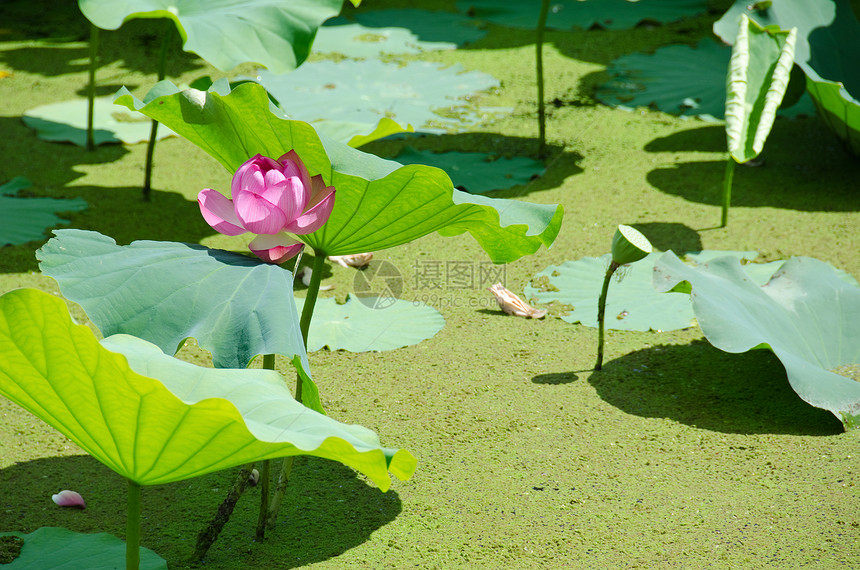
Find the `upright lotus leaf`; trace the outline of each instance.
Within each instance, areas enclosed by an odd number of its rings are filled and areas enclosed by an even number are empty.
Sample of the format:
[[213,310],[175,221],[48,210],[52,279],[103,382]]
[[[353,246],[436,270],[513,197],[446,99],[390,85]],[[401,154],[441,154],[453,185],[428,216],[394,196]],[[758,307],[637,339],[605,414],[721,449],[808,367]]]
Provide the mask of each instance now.
[[[558,234],[563,214],[563,207],[474,196],[454,189],[449,177],[439,169],[418,165],[401,165],[321,137],[305,122],[287,119],[271,105],[266,90],[258,84],[244,83],[227,94],[189,90],[167,96],[157,97],[145,105],[126,90],[120,92],[117,102],[137,110],[163,123],[212,155],[232,173],[248,158],[258,153],[277,157],[292,149],[302,158],[311,175],[320,174],[326,184],[336,188],[337,198],[329,221],[317,232],[302,237],[303,241],[325,255],[344,255],[380,250],[402,244],[434,232],[447,236],[470,232],[495,263],[505,263],[533,253],[543,244],[549,246]],[[226,178],[222,190],[230,188]]]
[[417,462],[407,451],[382,448],[375,433],[360,426],[343,424],[295,402],[279,373],[267,370],[223,370],[199,367],[168,356],[146,341],[126,335],[111,336],[100,343],[86,326],[74,324],[62,299],[34,289],[18,289],[0,296],[0,393],[54,427],[112,470],[140,486],[178,481],[254,461],[296,455],[310,455],[338,461],[363,473],[383,490],[390,488],[389,470],[399,478],[410,478]]
[[778,108],[786,91],[793,61],[796,38],[796,27],[789,31],[762,27],[743,14],[740,18],[739,31],[733,48],[728,72],[726,110],[725,114],[728,151],[737,163],[744,163],[758,156],[771,129]]
[[[86,147],[87,127],[87,100],[78,99],[39,106],[28,110],[23,114],[22,119],[27,126],[35,130],[39,138],[49,141],[70,142],[82,147]],[[119,143],[131,144],[148,141],[151,133],[151,121],[138,113],[124,111],[113,105],[110,97],[102,97],[94,99],[94,144]],[[166,128],[161,128],[156,135],[159,140],[176,134]]]
[[712,345],[727,352],[738,353],[761,347],[769,347],[784,364],[792,388],[804,400],[814,406],[831,411],[847,428],[860,426],[860,382],[831,371],[840,367],[860,364],[860,287],[850,284],[827,264],[811,258],[795,257],[785,263],[763,287],[754,283],[735,258],[717,258],[698,268],[690,268],[669,251],[655,264],[654,285],[658,291],[667,291],[686,281],[691,288],[693,308],[702,331]]
[[77,0],[81,11],[98,28],[111,30],[118,29],[124,22],[136,18],[168,18],[174,22],[181,36],[184,50],[193,52],[223,71],[228,71],[244,62],[256,62],[278,72],[287,72],[299,66],[309,55],[316,30],[323,22],[339,13],[343,0],[291,0],[287,3],[270,0],[220,0],[216,2],[203,2],[196,0]]
[[822,117],[834,133],[843,140],[853,153],[860,155],[860,69],[855,63],[860,60],[860,25],[849,0],[782,0],[771,3],[760,3],[764,9],[748,10],[749,1],[738,0],[714,26],[714,31],[725,43],[735,43],[739,14],[745,14],[763,26],[775,24],[783,29],[798,28],[794,60],[806,75],[806,85]]
[[526,184],[534,177],[541,176],[545,171],[545,165],[540,161],[525,157],[495,158],[485,153],[463,152],[450,152],[438,153],[427,151],[419,151],[407,145],[394,159],[401,164],[421,164],[440,168],[448,174],[455,186],[472,194],[480,194],[491,191],[505,189],[521,184]]
[[244,368],[258,354],[282,354],[291,359],[303,381],[302,398],[307,406],[322,412],[317,389],[311,380],[292,292],[292,272],[244,255],[187,244],[139,240],[127,246],[118,246],[114,240],[95,231],[58,230],[37,253],[42,272],[56,279],[64,296],[81,305],[104,336],[127,334],[142,338],[159,346],[164,353],[174,354],[186,338],[195,337],[201,347],[211,352],[215,366],[221,368]]
[[[17,532],[0,533],[0,537],[9,536],[19,536],[24,542],[20,555],[11,562],[4,564],[4,570],[32,570],[40,568],[55,570],[66,570],[122,568],[126,565],[126,544],[118,538],[108,533],[87,534],[74,532],[64,528],[54,527],[42,527],[28,534]],[[165,560],[149,549],[140,547],[140,570],[167,570],[168,566]]]
[[23,177],[16,177],[7,183],[0,186],[0,246],[11,244],[21,244],[31,241],[44,239],[46,229],[68,222],[55,215],[56,212],[72,212],[87,209],[87,204],[83,199],[23,198],[11,196],[16,192],[31,186],[31,182]]
[[[651,0],[647,1],[629,0],[553,0],[546,27],[565,30],[575,27],[586,29],[596,25],[607,29],[622,29],[631,28],[643,21],[652,21],[662,23],[674,21],[687,16],[694,16],[707,10],[709,3],[705,0]],[[508,26],[527,29],[536,29],[541,0],[524,0],[501,2],[497,0],[458,0],[456,8],[477,18]]]
[[[386,351],[416,344],[432,337],[444,327],[445,319],[437,310],[431,307],[399,299],[392,299],[377,308],[372,300],[357,298],[349,294],[344,304],[338,304],[334,298],[317,299],[308,336],[308,351],[315,351],[327,346],[331,350],[342,349],[351,352]],[[299,312],[304,307],[304,298],[295,298]]]

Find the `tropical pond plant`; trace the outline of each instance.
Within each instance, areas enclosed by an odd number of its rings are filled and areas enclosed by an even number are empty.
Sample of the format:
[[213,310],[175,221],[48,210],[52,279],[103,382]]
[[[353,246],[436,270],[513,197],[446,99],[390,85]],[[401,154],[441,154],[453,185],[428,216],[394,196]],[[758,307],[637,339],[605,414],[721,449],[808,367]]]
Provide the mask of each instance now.
[[374,433],[364,428],[340,423],[295,401],[279,373],[268,370],[222,370],[199,367],[175,358],[149,342],[127,335],[113,335],[99,342],[86,326],[74,324],[63,301],[39,290],[18,289],[0,296],[0,348],[5,356],[0,363],[0,393],[48,423],[128,481],[127,568],[135,569],[139,566],[140,486],[168,483],[259,460],[303,454],[337,460],[365,474],[384,491],[390,486],[389,470],[401,479],[411,477],[416,461],[407,451],[382,448]]

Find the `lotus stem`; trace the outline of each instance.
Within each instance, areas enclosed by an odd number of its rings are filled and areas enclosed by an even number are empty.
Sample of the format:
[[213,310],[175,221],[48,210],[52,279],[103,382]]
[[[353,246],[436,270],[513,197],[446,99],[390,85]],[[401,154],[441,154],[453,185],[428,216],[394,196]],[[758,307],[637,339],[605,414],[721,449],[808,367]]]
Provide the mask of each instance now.
[[[151,183],[154,153],[157,135],[158,125],[158,121],[152,120],[151,130],[147,148],[146,162],[145,167],[145,179],[142,193],[144,201],[151,201]],[[162,81],[166,75],[166,60],[167,50],[170,43],[173,24],[171,20],[167,19],[165,32],[163,34],[160,52],[158,74],[158,82]]]
[[239,499],[249,484],[249,481],[254,464],[250,463],[245,465],[240,469],[228,494],[222,502],[212,520],[198,535],[195,550],[189,562],[193,564],[199,564],[203,559],[211,546],[214,542],[229,519]]
[[600,296],[598,302],[598,337],[597,360],[594,369],[598,371],[602,369],[604,345],[604,335],[605,309],[609,285],[613,274],[620,266],[616,261],[611,261],[609,267],[606,272]]
[[99,28],[91,23],[89,46],[90,52],[89,79],[87,90],[88,102],[87,131],[86,138],[86,149],[90,151],[95,150],[94,135],[94,121],[95,77],[98,61],[99,33]]
[[[325,265],[326,255],[315,249],[311,277],[300,320],[300,329],[305,349],[307,349],[307,340],[315,304],[318,296],[321,281]],[[294,463],[296,458],[292,456],[284,458],[276,487],[269,504],[268,511],[267,527],[271,529],[275,526],[281,503],[284,497]],[[302,402],[302,382],[301,375],[297,374],[295,398],[298,402]],[[297,271],[298,265],[297,261],[295,268]]]
[[728,218],[728,212],[731,200],[731,195],[733,176],[735,164],[735,160],[730,156],[727,162],[723,186],[723,191],[722,210],[720,227],[726,227]]
[[[271,467],[271,460],[266,460],[262,461],[262,466],[260,472],[260,486],[261,490],[260,505],[257,525],[256,530],[256,539],[259,541],[264,540],[267,521],[269,513],[270,489]],[[263,369],[271,370],[275,370],[275,354],[268,354],[263,356]]]
[[543,58],[543,41],[546,22],[548,15],[550,0],[542,0],[536,36],[536,62],[537,84],[538,108],[539,146],[539,154],[543,155],[545,151],[546,141],[545,108],[544,97]]
[[141,486],[128,478],[127,511],[126,552],[126,570],[138,570],[140,565],[140,532],[141,510]]

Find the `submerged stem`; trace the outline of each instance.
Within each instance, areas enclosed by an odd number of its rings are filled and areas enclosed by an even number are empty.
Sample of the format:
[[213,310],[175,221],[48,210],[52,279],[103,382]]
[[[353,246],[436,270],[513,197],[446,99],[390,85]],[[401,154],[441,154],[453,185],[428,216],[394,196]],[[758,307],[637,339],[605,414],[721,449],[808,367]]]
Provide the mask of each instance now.
[[[313,314],[314,308],[318,295],[326,258],[325,254],[315,249],[311,277],[300,320],[300,328],[305,348],[307,348],[308,333]],[[268,507],[267,527],[271,529],[275,526],[281,503],[285,494],[295,460],[294,456],[284,458],[279,475],[278,481]],[[298,402],[302,402],[302,380],[301,375],[297,373],[295,398]],[[298,269],[298,262],[295,268]]]
[[538,109],[539,143],[539,152],[542,156],[545,151],[546,141],[544,90],[543,65],[543,41],[550,0],[542,0],[536,35],[536,61],[537,83]]
[[95,150],[94,135],[94,129],[93,125],[94,121],[95,77],[98,61],[99,32],[99,28],[91,23],[89,46],[90,52],[89,81],[87,89],[88,107],[86,145],[86,149],[90,151]]
[[598,302],[598,339],[597,360],[594,369],[599,371],[602,367],[604,346],[604,333],[605,309],[609,285],[612,276],[620,265],[613,260],[606,272],[600,296]]
[[127,505],[126,555],[126,570],[138,570],[140,563],[140,530],[141,508],[140,504],[141,490],[141,486],[137,483],[129,479],[128,482]]
[[726,227],[727,223],[729,206],[730,206],[732,185],[735,161],[731,156],[729,156],[726,167],[723,186],[723,195],[721,221],[720,227]]
[[[158,121],[152,120],[151,130],[147,148],[145,171],[145,179],[142,193],[144,201],[149,201],[151,192],[151,183],[154,152],[156,142],[158,126]],[[166,19],[166,28],[163,34],[159,60],[158,77],[158,81],[162,81],[166,75],[166,56],[168,47],[172,36],[171,31],[173,27],[173,21]]]
[[195,550],[190,560],[190,564],[199,564],[205,556],[211,546],[214,542],[229,519],[240,497],[249,484],[249,480],[254,464],[250,462],[241,468],[227,496],[222,502],[212,520],[198,535]]

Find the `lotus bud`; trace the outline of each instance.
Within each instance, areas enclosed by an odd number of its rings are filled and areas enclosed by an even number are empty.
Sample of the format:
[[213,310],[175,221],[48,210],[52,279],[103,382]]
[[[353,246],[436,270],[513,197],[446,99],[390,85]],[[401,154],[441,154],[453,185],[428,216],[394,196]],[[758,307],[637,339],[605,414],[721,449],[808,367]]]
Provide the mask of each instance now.
[[544,317],[547,313],[547,310],[539,310],[530,306],[515,294],[504,287],[500,282],[487,289],[494,294],[501,309],[507,314],[511,315],[537,319]]
[[612,262],[620,266],[638,261],[642,259],[652,252],[653,248],[648,239],[640,232],[631,226],[623,225],[619,225],[612,240]]
[[86,508],[86,504],[82,496],[77,492],[69,490],[63,490],[56,494],[52,495],[52,499],[58,506],[65,507],[70,507],[82,509],[82,510]]
[[259,471],[256,469],[252,469],[252,470],[248,478],[248,484],[251,486],[255,486],[258,484],[260,477]]
[[368,266],[373,257],[373,253],[360,253],[358,254],[340,256],[329,256],[328,260],[344,267],[351,267],[362,268]]

